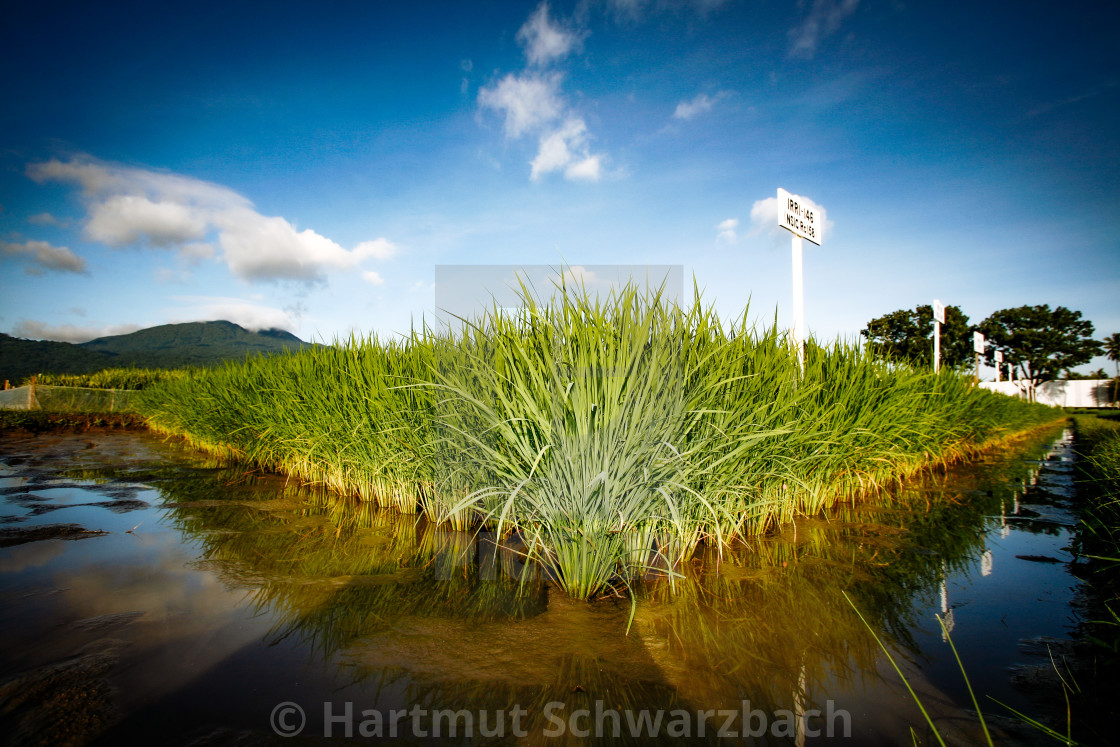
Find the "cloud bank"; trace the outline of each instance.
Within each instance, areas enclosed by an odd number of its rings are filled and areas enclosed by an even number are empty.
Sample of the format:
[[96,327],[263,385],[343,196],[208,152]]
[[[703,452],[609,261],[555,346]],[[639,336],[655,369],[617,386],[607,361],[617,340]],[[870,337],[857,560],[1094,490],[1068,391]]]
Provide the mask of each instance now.
[[173,300],[182,305],[170,311],[171,323],[223,320],[232,322],[252,331],[267,329],[283,329],[291,331],[297,328],[301,313],[299,309],[292,308],[284,309],[263,305],[235,297],[199,296],[173,296]]
[[310,229],[300,231],[283,217],[268,217],[257,212],[247,198],[226,187],[190,177],[100,162],[86,156],[64,162],[57,159],[29,165],[26,174],[37,183],[58,182],[80,186],[88,214],[82,231],[88,239],[114,247],[139,246],[176,251],[191,262],[217,255],[235,276],[248,282],[286,280],[308,283],[323,282],[329,272],[355,269],[368,260],[386,260],[395,254],[398,248],[383,237],[361,243],[349,250]]
[[[267,329],[283,329],[291,331],[297,329],[302,310],[296,307],[281,309],[234,297],[184,295],[170,297],[176,305],[168,310],[169,323],[201,322],[219,320],[230,321],[252,331]],[[127,334],[152,325],[124,324],[94,325],[52,324],[36,320],[22,319],[13,328],[13,334],[18,337],[79,343],[106,336]]]
[[32,320],[22,319],[13,327],[13,335],[21,338],[79,343],[106,336],[126,334],[137,331],[141,326],[134,324],[123,324],[98,326],[82,326],[70,324],[53,325],[48,323]]
[[19,244],[0,240],[0,254],[21,259],[25,264],[25,272],[34,275],[40,275],[46,272],[66,272],[78,274],[88,274],[86,261],[67,247],[56,247],[45,241],[32,240]]

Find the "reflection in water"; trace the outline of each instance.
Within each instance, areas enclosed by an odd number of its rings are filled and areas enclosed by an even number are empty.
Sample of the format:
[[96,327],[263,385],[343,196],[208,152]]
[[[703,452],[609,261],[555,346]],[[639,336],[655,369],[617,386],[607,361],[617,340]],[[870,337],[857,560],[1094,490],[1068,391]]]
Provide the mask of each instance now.
[[[990,540],[1009,537],[1013,528],[1045,533],[1055,528],[1018,520],[1020,491],[1039,482],[1038,465],[1004,454],[987,455],[979,466],[931,475],[859,505],[837,507],[826,515],[799,518],[777,535],[745,541],[723,554],[702,551],[671,575],[650,573],[634,590],[636,604],[613,595],[588,604],[554,592],[546,574],[526,563],[517,538],[440,530],[414,515],[403,515],[279,479],[189,458],[184,452],[131,459],[110,437],[99,458],[67,456],[65,470],[45,456],[5,457],[10,468],[41,471],[42,481],[12,488],[22,492],[51,480],[121,491],[125,485],[157,488],[161,504],[143,519],[168,532],[104,538],[110,542],[159,540],[142,566],[92,564],[69,570],[67,597],[87,615],[138,610],[180,636],[165,637],[151,656],[167,664],[178,647],[198,651],[199,626],[209,626],[213,665],[245,648],[264,658],[270,649],[298,649],[309,668],[327,669],[323,701],[339,688],[357,688],[369,708],[399,702],[434,709],[508,710],[513,703],[526,710],[529,732],[542,737],[552,723],[543,715],[590,709],[742,712],[745,707],[790,715],[789,743],[811,743],[836,697],[853,704],[881,678],[880,646],[846,598],[850,597],[875,630],[914,663],[929,655],[919,636],[932,617],[927,594],[950,632],[957,623],[950,597],[955,581],[979,569],[981,578],[1000,575]],[[16,575],[60,560],[57,543],[35,544],[0,557],[0,571]],[[229,593],[257,624],[229,632]],[[172,708],[185,680],[170,678],[158,690]],[[913,709],[904,693],[890,708]]]
[[322,657],[337,654],[352,678],[374,682],[377,689],[413,686],[432,707],[497,707],[513,698],[539,711],[549,702],[611,695],[616,708],[681,707],[736,709],[745,699],[767,711],[819,709],[837,683],[856,689],[867,672],[876,672],[879,646],[842,595],[846,591],[868,618],[905,648],[915,620],[908,589],[940,587],[942,615],[950,632],[955,624],[945,579],[990,557],[978,528],[1005,496],[1006,487],[977,496],[967,478],[939,476],[871,504],[840,508],[826,518],[801,519],[778,536],[745,542],[728,554],[700,553],[675,581],[650,579],[637,590],[638,602],[631,635],[625,635],[629,604],[613,599],[590,605],[552,594],[540,575],[522,566],[518,550],[487,536],[437,530],[421,520],[294,486],[258,503],[237,495],[236,489],[252,490],[253,480],[225,474],[213,482],[226,496],[221,500],[180,492],[178,481],[163,488],[174,509],[169,518],[187,535],[196,538],[206,561],[219,563],[231,577],[254,588],[253,605],[276,616],[271,640],[298,636]]
[[953,609],[949,605],[947,579],[948,572],[945,564],[943,562],[942,575],[939,589],[940,593],[940,604],[941,602],[940,616],[942,631],[942,640],[947,642],[956,623]]

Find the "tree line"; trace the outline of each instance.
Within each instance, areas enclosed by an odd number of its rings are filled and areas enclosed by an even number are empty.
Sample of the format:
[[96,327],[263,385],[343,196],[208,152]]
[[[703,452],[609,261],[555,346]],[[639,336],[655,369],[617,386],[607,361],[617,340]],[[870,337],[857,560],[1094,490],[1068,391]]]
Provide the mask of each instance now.
[[[1064,376],[1078,378],[1070,370],[1103,353],[1117,363],[1117,376],[1120,377],[1120,333],[1114,333],[1103,340],[1094,339],[1094,324],[1082,318],[1081,312],[1061,306],[1051,309],[1049,305],[1025,305],[996,311],[978,324],[971,324],[968,316],[957,306],[945,306],[945,323],[941,324],[940,339],[941,366],[967,370],[975,365],[976,355],[973,348],[973,332],[981,332],[985,338],[984,362],[990,366],[994,365],[997,351],[1001,352],[1004,364],[1011,363],[1017,379],[1029,380],[1035,385]],[[871,320],[860,333],[875,354],[891,360],[933,367],[933,308],[927,304],[911,309],[902,309]],[[1100,378],[1109,378],[1103,370],[1098,372]]]

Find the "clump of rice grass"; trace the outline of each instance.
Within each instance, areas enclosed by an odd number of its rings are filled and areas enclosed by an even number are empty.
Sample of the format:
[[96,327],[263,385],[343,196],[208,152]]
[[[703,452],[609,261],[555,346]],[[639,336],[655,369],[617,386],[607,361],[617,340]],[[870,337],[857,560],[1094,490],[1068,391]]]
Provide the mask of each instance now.
[[35,384],[47,386],[76,387],[102,389],[140,390],[158,383],[187,377],[191,372],[187,369],[150,369],[134,367],[106,368],[93,373],[75,374],[42,373],[29,377],[23,384]]
[[591,598],[611,585],[624,586],[652,562],[672,568],[704,542],[718,549],[739,537],[759,535],[776,526],[897,481],[931,465],[950,463],[1001,439],[1062,416],[1058,411],[987,392],[949,371],[938,374],[880,362],[844,342],[808,345],[803,372],[776,325],[758,330],[743,317],[725,321],[699,299],[684,307],[629,285],[602,299],[563,285],[555,300],[541,304],[524,285],[522,312],[514,316],[497,307],[453,330],[418,329],[401,338],[358,337],[300,352],[232,363],[146,389],[140,406],[155,430],[184,436],[202,449],[283,472],[403,513],[422,511],[431,521],[460,529],[486,526],[501,538],[515,533],[525,548],[572,597]]
[[[1120,418],[1109,412],[1101,416],[1075,415],[1075,447],[1078,457],[1078,494],[1081,517],[1074,540],[1075,553],[1085,562],[1079,564],[1079,576],[1090,580],[1092,591],[1090,606],[1091,618],[1082,623],[1082,633],[1093,645],[1094,667],[1101,671],[1114,669],[1120,661]],[[1085,710],[1093,714],[1108,713],[1113,704],[1106,702],[1100,709],[1091,703]],[[1089,699],[1096,698],[1095,691],[1085,692]]]

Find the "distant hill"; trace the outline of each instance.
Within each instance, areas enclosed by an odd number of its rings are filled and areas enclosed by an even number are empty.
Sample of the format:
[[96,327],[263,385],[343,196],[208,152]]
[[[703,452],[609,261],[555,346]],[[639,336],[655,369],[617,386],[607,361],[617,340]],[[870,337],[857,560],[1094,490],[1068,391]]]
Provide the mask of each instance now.
[[128,334],[104,337],[77,344],[61,342],[25,340],[0,333],[0,381],[9,380],[14,386],[30,375],[38,373],[89,373],[110,367],[175,368],[187,366],[209,366],[225,360],[241,359],[248,355],[276,353],[285,349],[296,350],[310,345],[285,330],[273,329],[251,332],[229,321],[212,321],[162,325],[141,330]]
[[114,365],[110,357],[70,343],[49,341],[34,341],[17,338],[0,333],[0,387],[4,379],[9,380],[12,386],[18,385],[26,377],[39,372],[66,373],[89,373]]

